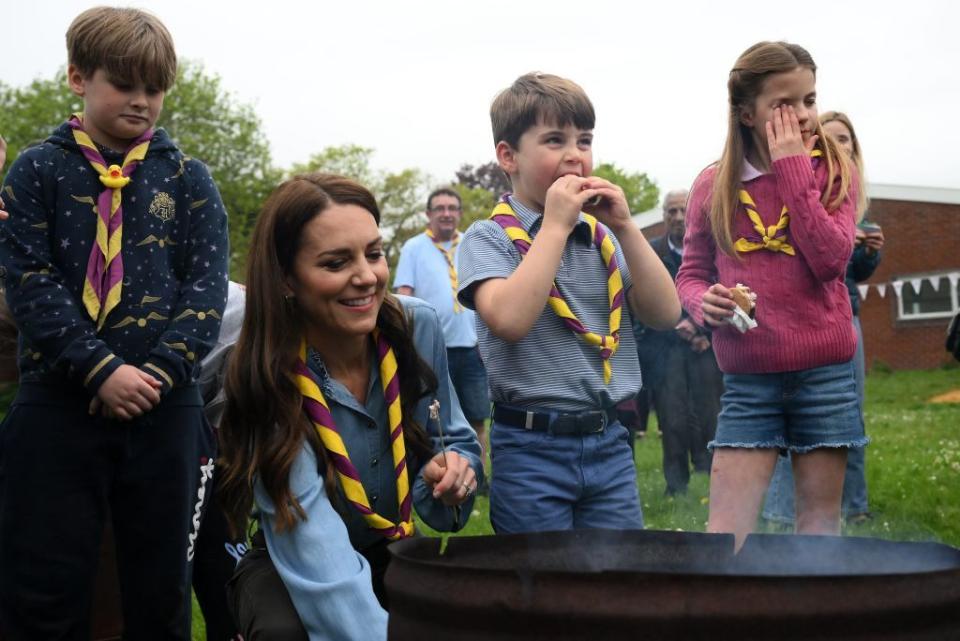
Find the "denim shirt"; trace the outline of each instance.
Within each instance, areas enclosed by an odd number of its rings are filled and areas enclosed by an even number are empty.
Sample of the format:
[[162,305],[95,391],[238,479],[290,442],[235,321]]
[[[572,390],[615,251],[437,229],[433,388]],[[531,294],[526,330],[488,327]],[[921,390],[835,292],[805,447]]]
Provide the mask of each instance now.
[[[305,443],[290,473],[290,487],[308,516],[291,530],[279,534],[274,528],[275,508],[258,479],[255,486],[255,500],[271,557],[312,640],[377,640],[386,638],[386,615],[373,595],[369,563],[357,551],[381,540],[378,534],[371,532],[362,517],[345,502],[342,491],[338,491],[342,515],[335,510],[325,490],[323,475],[311,447]],[[339,382],[329,377],[319,357],[311,353],[308,364],[321,389],[374,510],[394,522],[398,513],[396,489],[379,368],[374,354],[366,402],[361,405]],[[435,395],[423,398],[416,407],[415,420],[426,428],[436,453],[441,449],[435,421],[429,421],[429,406],[435,397],[439,401],[446,448],[466,457],[482,483],[483,475],[477,436],[464,417],[449,379],[441,324],[432,306],[418,299],[398,296],[412,327],[414,344],[420,356],[433,370],[439,382]],[[419,471],[426,461],[415,461],[408,455],[409,475],[414,506],[420,519],[436,530],[455,531],[463,527],[472,510],[473,496],[460,507],[461,521],[455,522],[454,510],[435,499]]]

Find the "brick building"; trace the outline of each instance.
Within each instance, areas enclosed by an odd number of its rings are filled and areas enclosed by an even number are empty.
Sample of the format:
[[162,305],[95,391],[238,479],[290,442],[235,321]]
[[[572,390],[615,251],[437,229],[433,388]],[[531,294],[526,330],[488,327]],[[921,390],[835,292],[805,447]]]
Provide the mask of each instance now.
[[950,189],[872,184],[869,188],[870,202],[867,219],[883,226],[885,241],[881,263],[874,274],[866,283],[866,296],[861,302],[861,315],[868,368],[880,362],[894,369],[930,369],[952,361],[944,346],[946,329],[951,317],[960,311],[960,212],[960,189]]
[[[952,361],[944,346],[945,334],[950,318],[960,310],[960,189],[950,189],[877,184],[870,184],[868,188],[870,197],[867,219],[882,226],[885,238],[882,260],[874,275],[861,286],[861,320],[864,331],[867,367],[882,364],[893,369],[931,369]],[[657,208],[633,217],[646,236],[651,239],[663,233],[662,212]]]

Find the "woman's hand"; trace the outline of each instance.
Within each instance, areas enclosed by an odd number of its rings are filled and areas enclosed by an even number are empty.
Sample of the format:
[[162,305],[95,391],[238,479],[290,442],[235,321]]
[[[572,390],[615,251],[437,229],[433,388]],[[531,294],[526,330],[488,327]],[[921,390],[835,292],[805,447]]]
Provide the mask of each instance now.
[[868,232],[865,235],[863,242],[865,246],[866,255],[873,255],[880,251],[884,244],[884,238],[882,230],[878,228],[877,230]]
[[421,472],[424,479],[433,489],[433,498],[441,500],[446,506],[456,506],[465,502],[477,490],[477,481],[475,472],[470,465],[468,459],[448,449],[445,453],[438,453],[424,466]]
[[726,323],[728,318],[732,317],[736,304],[729,289],[718,283],[714,283],[703,295],[701,305],[703,314],[704,322],[713,327],[719,327]]

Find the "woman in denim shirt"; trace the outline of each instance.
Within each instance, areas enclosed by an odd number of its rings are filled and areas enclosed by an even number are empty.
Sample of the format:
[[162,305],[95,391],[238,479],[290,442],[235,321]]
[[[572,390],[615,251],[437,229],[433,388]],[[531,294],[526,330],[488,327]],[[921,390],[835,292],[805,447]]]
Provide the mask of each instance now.
[[[386,616],[382,580],[388,558],[386,543],[412,534],[411,501],[421,519],[437,530],[458,530],[464,525],[482,476],[479,444],[451,390],[441,328],[435,311],[424,301],[390,295],[376,200],[365,188],[346,178],[321,174],[294,177],[277,188],[265,204],[252,239],[248,266],[245,322],[226,377],[227,404],[221,430],[223,476],[218,494],[233,526],[242,530],[254,505],[269,553],[242,560],[233,581],[233,602],[243,637],[354,640],[386,639]],[[446,452],[442,450],[438,421],[430,418],[429,409],[438,400]],[[400,413],[390,417],[387,400],[398,388]],[[402,427],[403,452],[395,464],[399,444],[390,438]],[[396,378],[400,386],[384,390],[383,381]],[[397,365],[384,353],[388,345]]]

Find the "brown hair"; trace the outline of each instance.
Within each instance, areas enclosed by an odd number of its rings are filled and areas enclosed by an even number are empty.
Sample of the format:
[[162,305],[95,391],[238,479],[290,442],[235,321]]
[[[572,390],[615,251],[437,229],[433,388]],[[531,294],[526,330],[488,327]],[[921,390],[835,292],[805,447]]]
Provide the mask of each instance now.
[[[346,177],[317,173],[296,176],[277,187],[264,204],[252,237],[247,268],[245,318],[225,379],[226,407],[219,434],[222,471],[217,493],[234,533],[244,532],[252,506],[254,481],[258,477],[276,507],[278,529],[291,528],[307,515],[289,488],[289,473],[305,439],[310,443],[319,461],[327,463],[326,453],[314,428],[302,411],[302,398],[290,375],[296,362],[304,326],[298,306],[285,299],[280,285],[292,271],[304,226],[333,204],[354,204],[368,211],[379,224],[380,214],[375,198],[365,187]],[[411,461],[424,460],[433,453],[424,429],[411,418],[417,401],[437,388],[436,376],[418,355],[412,340],[412,331],[398,300],[388,292],[375,323],[392,347],[398,362],[403,429],[408,453],[408,469],[418,469]],[[335,475],[331,465],[325,465],[327,493],[336,504]]]
[[456,198],[460,206],[462,207],[462,200],[460,195],[456,190],[451,187],[441,187],[431,191],[427,198],[427,204],[426,208],[428,212],[432,205],[432,200],[436,197],[442,195],[450,196]]
[[510,87],[500,92],[493,101],[490,112],[495,145],[502,141],[516,148],[523,133],[540,122],[546,122],[563,127],[571,123],[581,129],[589,130],[594,128],[595,113],[591,102],[581,87],[572,81],[554,75],[532,72],[519,77]]
[[851,121],[845,113],[837,111],[827,111],[819,116],[820,126],[829,122],[836,121],[844,125],[850,131],[853,150],[852,159],[857,172],[859,188],[858,194],[857,211],[858,219],[861,219],[867,208],[868,201],[865,180],[864,165],[859,140]]
[[103,69],[111,80],[133,83],[141,82],[148,87],[166,91],[174,84],[177,68],[177,59],[171,35],[161,21],[153,15],[138,9],[100,6],[86,10],[74,19],[66,33],[69,64],[75,65],[84,77],[89,77],[98,69]]
[[[721,158],[717,164],[709,215],[714,239],[718,248],[727,255],[735,256],[732,237],[733,217],[739,207],[740,178],[747,146],[752,144],[748,127],[741,122],[742,113],[753,106],[769,77],[774,74],[792,71],[800,67],[810,69],[815,75],[817,68],[810,54],[799,45],[783,42],[760,42],[747,49],[738,59],[729,75],[728,84],[729,105],[727,138]],[[835,142],[824,134],[820,125],[816,122],[817,146],[822,152],[827,168],[827,187],[822,193],[821,202],[830,211],[835,210],[846,198],[851,179],[849,166]],[[839,187],[834,187],[835,180],[839,177]]]

